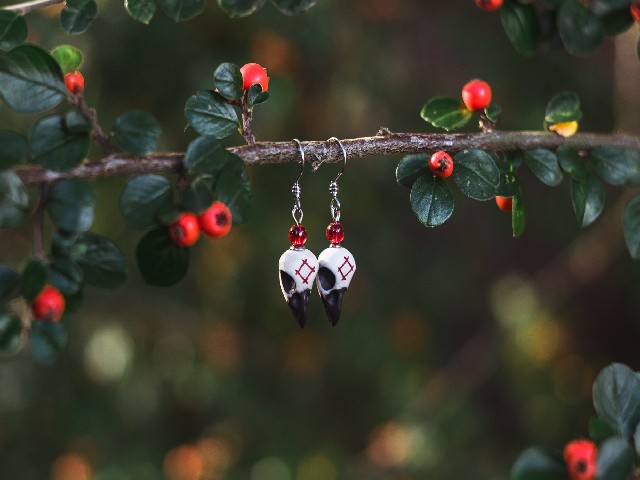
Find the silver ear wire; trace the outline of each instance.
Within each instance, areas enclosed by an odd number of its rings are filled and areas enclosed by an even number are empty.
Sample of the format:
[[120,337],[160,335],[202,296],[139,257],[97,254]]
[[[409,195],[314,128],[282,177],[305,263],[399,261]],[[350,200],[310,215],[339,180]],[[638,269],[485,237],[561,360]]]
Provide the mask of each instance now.
[[296,225],[300,225],[302,221],[303,217],[303,213],[300,200],[301,194],[300,180],[304,172],[305,158],[304,150],[301,143],[298,139],[293,139],[294,142],[296,142],[301,158],[301,169],[298,177],[292,187],[292,193],[294,196],[294,206],[292,210],[292,215]]
[[343,155],[343,164],[341,169],[334,179],[330,183],[329,189],[331,197],[331,202],[330,204],[332,219],[334,222],[338,222],[340,219],[340,202],[337,197],[339,192],[339,188],[337,182],[344,172],[346,166],[347,158],[347,154],[343,144],[339,139],[335,137],[331,137],[328,141],[336,141],[340,147],[342,151]]

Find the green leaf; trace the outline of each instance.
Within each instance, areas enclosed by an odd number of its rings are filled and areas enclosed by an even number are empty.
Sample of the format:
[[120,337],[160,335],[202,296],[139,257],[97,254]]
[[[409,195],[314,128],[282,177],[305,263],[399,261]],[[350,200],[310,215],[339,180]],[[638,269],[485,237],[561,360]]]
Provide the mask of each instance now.
[[24,18],[14,12],[6,10],[0,10],[0,50],[9,50],[21,44],[27,40],[28,30],[27,24]]
[[145,283],[156,286],[170,286],[175,284],[184,278],[188,270],[190,254],[190,249],[181,247],[173,244],[169,236],[167,227],[163,226],[149,232],[140,240],[136,249],[136,256],[139,268]]
[[418,178],[413,184],[411,188],[410,199],[412,209],[422,224],[431,227],[443,224],[452,215],[454,207],[454,202],[452,192],[446,181],[430,174],[426,174]]
[[636,259],[640,259],[640,194],[631,199],[625,207],[623,214],[623,221],[624,233],[627,247],[632,258]]
[[578,96],[572,92],[561,92],[553,97],[548,104],[545,113],[545,122],[552,124],[563,122],[578,121],[581,119],[580,101]]
[[135,227],[143,229],[156,225],[158,221],[157,215],[171,204],[173,194],[171,184],[166,178],[159,175],[148,174],[137,176],[131,179],[125,186],[120,197],[119,205],[123,216],[126,221]]
[[34,163],[55,171],[67,171],[78,166],[85,158],[90,148],[90,138],[88,132],[72,133],[67,129],[65,118],[59,115],[52,115],[41,118],[32,128],[29,145],[30,155]]
[[268,100],[269,96],[270,95],[268,91],[264,92],[262,90],[262,86],[259,84],[253,84],[247,92],[247,105],[251,108],[256,105],[264,102]]
[[593,402],[597,415],[605,421],[618,433],[628,438],[634,434],[636,426],[640,421],[640,377],[626,365],[614,363],[599,372],[593,386]]
[[69,259],[60,258],[55,260],[50,264],[49,277],[49,282],[61,292],[65,297],[68,296],[77,294],[81,289],[83,285],[83,269],[76,263]]
[[598,480],[618,480],[630,478],[631,474],[634,469],[634,453],[626,438],[615,437],[607,440],[599,446],[597,460],[597,476]]
[[228,99],[239,99],[244,95],[243,84],[243,78],[240,69],[237,65],[230,63],[221,63],[216,69],[214,73],[214,83],[221,95]]
[[461,151],[454,157],[454,163],[453,178],[460,189],[463,193],[471,198],[478,200],[489,200],[495,197],[496,191],[500,184],[500,172],[493,158],[484,151],[475,149]]
[[7,312],[0,314],[0,354],[7,355],[11,355],[17,353],[20,349],[22,345],[22,336],[23,326],[20,317],[13,313]]
[[573,179],[571,185],[571,194],[574,211],[579,225],[583,228],[591,224],[599,217],[603,210],[605,199],[605,190],[603,182],[594,173],[589,173],[585,180],[581,180]]
[[526,224],[526,219],[524,203],[524,195],[521,187],[513,198],[512,217],[512,230],[514,238],[520,237],[524,232]]
[[162,132],[161,126],[154,116],[147,112],[140,110],[133,110],[123,114],[117,118],[116,123],[113,129],[113,139],[118,146],[128,153],[135,155],[146,155],[154,152],[157,148],[160,136]]
[[640,151],[628,148],[608,147],[598,147],[590,152],[589,159],[594,169],[603,180],[612,185],[637,184],[640,180]]
[[215,198],[226,204],[231,211],[234,225],[241,225],[248,222],[253,210],[252,192],[249,177],[244,163],[240,157],[229,153],[229,160],[225,166],[216,176],[213,188]]
[[551,151],[543,149],[533,149],[525,152],[525,161],[537,178],[547,185],[553,187],[557,186],[562,182],[563,176],[559,166],[557,158],[555,153]]
[[493,123],[497,123],[499,116],[502,112],[502,110],[500,106],[496,104],[493,103],[484,109],[484,113],[487,118]]
[[600,16],[600,21],[601,19],[604,34],[608,36],[616,36],[625,32],[634,22],[634,21],[630,13],[629,4],[625,8],[608,13]]
[[88,182],[76,179],[68,179],[55,184],[50,193],[47,208],[50,217],[55,225],[62,230],[69,233],[74,233],[86,231],[90,228],[94,220],[94,211],[96,202],[96,198],[92,188]]
[[595,443],[599,444],[608,438],[615,435],[615,433],[608,423],[596,416],[590,418],[588,426],[589,436]]
[[64,119],[64,126],[67,133],[72,134],[88,134],[91,130],[91,126],[87,118],[82,114],[78,111],[74,110],[70,110],[65,114]]
[[184,165],[188,172],[192,174],[215,173],[221,170],[228,163],[230,156],[218,138],[210,136],[200,136],[193,140],[188,147],[184,159]]
[[511,470],[511,480],[567,480],[566,466],[559,451],[544,447],[530,447],[522,452],[518,457]]
[[31,325],[31,329],[29,333],[29,341],[30,349],[35,358],[42,363],[47,364],[53,363],[62,349],[67,344],[68,336],[65,328],[60,322],[42,321],[34,321]]
[[263,6],[266,0],[216,0],[219,6],[229,17],[234,18],[244,17],[250,15]]
[[176,22],[179,22],[189,20],[200,14],[204,10],[205,4],[205,0],[158,0],[159,3],[166,15]]
[[38,113],[57,106],[66,96],[67,92],[60,67],[53,57],[45,50],[38,46],[29,44],[23,44],[5,53],[0,52],[0,96],[11,109],[19,113]]
[[148,24],[154,16],[156,9],[156,0],[125,0],[124,4],[126,10],[132,18],[144,24]]
[[127,280],[128,270],[124,256],[119,247],[107,237],[89,232],[79,236],[74,247],[75,253],[75,260],[82,269],[85,283],[92,286],[107,289],[117,289]]
[[20,274],[12,268],[2,264],[0,264],[0,304],[5,304],[19,296],[21,292]]
[[430,171],[428,165],[430,157],[428,154],[411,154],[404,157],[399,163],[396,170],[396,179],[399,184],[408,188],[411,188],[414,182],[421,176],[429,173]]
[[15,172],[11,171],[0,172],[0,228],[11,228],[20,224],[29,213],[29,200],[26,188],[21,180]]
[[37,258],[32,258],[27,263],[21,274],[22,294],[27,302],[32,302],[38,295],[46,285],[49,277],[49,267],[45,262]]
[[530,56],[534,54],[537,48],[540,32],[537,15],[533,6],[529,4],[525,5],[512,0],[506,0],[500,9],[500,14],[503,27],[510,41],[518,53],[526,56]]
[[297,15],[305,11],[314,6],[317,2],[317,0],[271,0],[271,3],[281,12],[286,15],[292,16]]
[[68,34],[79,34],[85,32],[89,27],[92,21],[97,17],[98,11],[96,0],[66,0],[66,7],[60,14],[60,21],[63,28]]
[[446,130],[454,130],[466,125],[473,115],[471,111],[464,106],[459,100],[447,97],[436,97],[429,100],[423,107],[420,114],[423,119],[436,127],[443,128]]
[[578,150],[569,146],[563,145],[556,150],[556,154],[558,161],[558,163],[562,170],[569,174],[575,180],[582,181],[586,181],[589,175],[589,173],[586,168]]
[[574,55],[588,55],[598,48],[604,38],[604,34],[601,22],[598,17],[578,0],[565,0],[559,8],[557,16],[557,26],[561,38],[570,53]]
[[186,210],[198,214],[203,212],[210,207],[214,200],[214,197],[211,186],[211,176],[207,175],[202,175],[202,176],[195,178],[183,192],[183,203]]
[[195,130],[201,135],[209,135],[221,139],[231,134],[236,131],[239,125],[237,114],[233,107],[222,96],[211,91],[200,91],[187,100],[185,108],[185,115],[188,121]]
[[512,172],[506,171],[500,171],[500,183],[495,193],[496,196],[511,197],[515,196],[520,188],[520,182],[516,174]]
[[591,5],[591,9],[598,15],[604,15],[610,12],[617,10],[624,10],[630,15],[629,8],[633,1],[634,0],[592,0]]
[[636,429],[634,433],[633,440],[634,446],[635,444],[636,455],[640,455],[640,422],[636,427]]
[[23,163],[27,155],[27,145],[25,139],[20,135],[14,132],[6,130],[0,130],[0,169],[7,169],[19,164]]
[[57,47],[51,52],[53,56],[60,66],[63,74],[68,74],[73,72],[79,68],[83,61],[83,56],[81,51],[73,46],[64,44]]

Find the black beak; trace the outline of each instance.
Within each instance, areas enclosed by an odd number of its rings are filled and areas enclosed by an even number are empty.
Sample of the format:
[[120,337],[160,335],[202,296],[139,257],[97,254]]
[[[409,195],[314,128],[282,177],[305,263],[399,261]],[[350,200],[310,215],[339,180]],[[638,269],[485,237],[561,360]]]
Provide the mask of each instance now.
[[305,325],[307,320],[307,313],[310,295],[310,290],[305,290],[299,293],[295,291],[288,300],[288,304],[292,312],[294,317],[302,329]]
[[339,320],[341,313],[341,308],[343,296],[347,288],[331,290],[327,295],[321,295],[324,306],[330,322],[335,327]]

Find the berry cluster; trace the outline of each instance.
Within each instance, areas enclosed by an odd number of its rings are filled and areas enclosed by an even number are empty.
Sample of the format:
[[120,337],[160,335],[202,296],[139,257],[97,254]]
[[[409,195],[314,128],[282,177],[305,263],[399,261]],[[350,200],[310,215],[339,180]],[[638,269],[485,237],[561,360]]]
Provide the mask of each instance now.
[[199,238],[201,232],[213,238],[219,238],[225,236],[230,230],[232,226],[232,215],[227,205],[220,201],[214,201],[209,208],[199,215],[189,212],[184,212],[173,222],[168,227],[169,235],[173,243],[181,247],[189,247],[195,244]]

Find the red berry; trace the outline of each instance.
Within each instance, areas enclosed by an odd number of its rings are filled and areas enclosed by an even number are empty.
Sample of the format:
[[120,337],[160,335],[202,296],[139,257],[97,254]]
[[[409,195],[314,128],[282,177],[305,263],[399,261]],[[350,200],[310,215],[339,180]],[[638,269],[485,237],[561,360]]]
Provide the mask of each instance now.
[[503,0],[475,0],[476,5],[483,10],[488,11],[488,12],[496,10],[502,6]]
[[40,320],[59,321],[63,314],[65,306],[65,300],[59,290],[50,285],[46,285],[43,289],[33,301],[31,305],[32,312],[36,320]]
[[596,445],[592,442],[588,440],[574,440],[566,445],[564,451],[564,457],[566,464],[569,477],[573,480],[594,480],[596,472],[597,449]]
[[344,237],[344,228],[338,221],[330,223],[327,227],[326,232],[326,236],[332,245],[339,245],[343,241]]
[[243,79],[243,89],[248,90],[253,84],[260,84],[263,92],[267,92],[268,88],[269,78],[267,75],[267,71],[260,65],[256,63],[247,63],[240,69]]
[[185,212],[175,221],[169,225],[169,234],[174,244],[183,247],[189,247],[196,243],[200,234],[200,226],[197,218],[193,213]]
[[208,209],[197,217],[202,231],[202,232],[209,236],[216,238],[224,236],[229,232],[232,226],[232,216],[228,207],[222,201],[214,201]]
[[290,229],[288,235],[291,243],[293,247],[299,247],[303,246],[306,242],[307,238],[307,233],[305,228],[302,224],[293,225]]
[[77,94],[82,90],[84,90],[84,76],[77,70],[72,73],[67,74],[65,77],[65,84],[69,92],[73,94]]
[[453,160],[449,154],[443,151],[437,151],[430,157],[429,164],[430,169],[436,177],[441,178],[447,178],[452,174],[454,165]]
[[633,4],[630,7],[630,9],[631,15],[636,22],[640,22],[640,0],[635,0]]
[[513,197],[510,197],[496,196],[495,199],[497,205],[500,209],[501,210],[511,213],[512,212],[513,204]]
[[478,79],[474,79],[466,84],[463,88],[462,93],[462,98],[464,103],[469,110],[474,111],[481,110],[487,107],[491,102],[492,94],[490,86],[485,82]]

